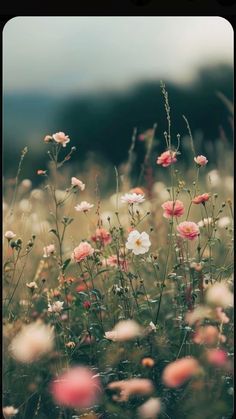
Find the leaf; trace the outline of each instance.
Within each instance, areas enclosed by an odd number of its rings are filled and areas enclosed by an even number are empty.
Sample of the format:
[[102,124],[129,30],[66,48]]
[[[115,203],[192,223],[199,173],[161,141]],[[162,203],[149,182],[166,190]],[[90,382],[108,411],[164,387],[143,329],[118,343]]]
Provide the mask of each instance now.
[[102,298],[101,292],[97,289],[93,289],[91,292],[91,294],[95,294],[99,299],[103,299]]
[[71,258],[69,258],[63,263],[62,267],[62,271],[64,272],[69,264],[71,260]]

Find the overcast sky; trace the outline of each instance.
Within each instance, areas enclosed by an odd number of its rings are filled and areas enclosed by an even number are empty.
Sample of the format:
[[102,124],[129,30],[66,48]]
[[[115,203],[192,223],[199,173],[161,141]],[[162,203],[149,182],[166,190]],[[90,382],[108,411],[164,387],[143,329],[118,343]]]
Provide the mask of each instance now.
[[11,20],[5,25],[3,36],[3,64],[4,88],[5,92],[24,92],[37,91],[52,94],[60,94],[99,89],[121,88],[144,79],[170,79],[178,82],[189,81],[194,75],[196,70],[200,65],[221,62],[233,63],[233,29],[225,19],[218,17],[18,17]]

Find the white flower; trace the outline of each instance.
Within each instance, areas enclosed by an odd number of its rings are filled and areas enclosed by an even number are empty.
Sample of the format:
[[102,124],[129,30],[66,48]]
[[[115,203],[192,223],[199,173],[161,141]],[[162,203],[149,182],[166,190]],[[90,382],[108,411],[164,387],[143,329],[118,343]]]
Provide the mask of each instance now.
[[135,255],[143,254],[147,252],[148,252],[149,248],[151,245],[151,243],[149,239],[149,235],[145,232],[140,233],[136,230],[133,230],[129,235],[126,243],[126,247],[127,249],[131,249]]
[[29,190],[32,186],[32,181],[29,179],[25,179],[21,182],[21,186],[26,189]]
[[9,240],[14,239],[12,238],[16,237],[16,234],[14,232],[10,231],[6,231],[5,234],[5,238],[7,238]]
[[144,195],[142,194],[131,193],[127,193],[121,197],[121,201],[122,203],[135,204],[139,204],[145,201]]
[[71,185],[74,186],[78,186],[78,187],[82,192],[85,188],[85,184],[82,181],[75,177],[72,177],[71,180]]
[[66,134],[63,132],[58,132],[52,135],[52,136],[54,140],[55,141],[60,144],[62,144],[63,147],[66,147],[66,144],[70,142],[70,139],[68,135],[64,135]]
[[23,326],[22,330],[14,337],[9,347],[10,352],[13,357],[18,361],[24,363],[30,363],[37,360],[47,353],[53,349],[54,343],[53,341],[54,337],[54,329],[49,325],[45,325],[40,321],[36,321],[36,322]]
[[218,307],[227,308],[225,307],[233,306],[233,294],[229,289],[226,283],[222,281],[223,282],[218,282],[214,284],[207,289],[206,296],[206,302],[211,305]]
[[63,310],[63,306],[64,302],[57,301],[55,302],[51,305],[52,304],[48,304],[48,312],[55,313],[59,313]]
[[17,414],[19,410],[15,408],[12,406],[7,406],[3,407],[3,414],[5,419],[9,419],[16,415]]
[[138,408],[139,417],[141,418],[150,419],[155,419],[160,412],[161,408],[161,403],[160,398],[150,398]]
[[154,323],[151,321],[149,324],[150,328],[154,331],[158,330],[157,329]]
[[74,207],[76,211],[81,212],[86,212],[88,211],[93,207],[95,206],[92,204],[87,203],[89,202],[83,201],[79,204],[76,204],[78,205]]
[[19,207],[22,212],[30,212],[32,208],[32,206],[29,200],[27,199],[22,199],[19,204]]
[[221,217],[218,221],[217,224],[219,228],[223,228],[227,227],[231,224],[231,220],[230,217],[226,216],[223,216],[225,217]]
[[127,341],[135,338],[136,337],[141,335],[142,329],[140,325],[133,320],[122,320],[117,323],[111,331],[105,332],[105,338],[114,341]]
[[211,225],[213,220],[212,219],[210,216],[209,218],[205,218],[197,223],[199,227],[203,227],[206,226]]
[[43,257],[46,258],[48,257],[55,252],[55,246],[53,244],[49,244],[51,245],[45,246],[43,249],[43,253],[44,251]]
[[26,283],[26,286],[31,289],[33,289],[33,290],[38,288],[38,287],[35,281],[33,281],[29,283]]

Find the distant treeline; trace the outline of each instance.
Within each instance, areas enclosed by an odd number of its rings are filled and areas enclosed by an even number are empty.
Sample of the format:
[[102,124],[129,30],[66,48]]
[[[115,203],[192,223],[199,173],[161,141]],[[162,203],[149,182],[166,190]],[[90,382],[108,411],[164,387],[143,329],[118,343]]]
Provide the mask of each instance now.
[[[35,130],[31,145],[27,140],[31,150],[28,165],[24,171],[26,177],[33,178],[32,167],[44,168],[45,160],[45,151],[41,148],[36,147],[36,142],[40,141],[42,133],[47,134],[62,130],[71,136],[71,145],[79,146],[78,160],[84,161],[88,153],[92,153],[109,161],[113,165],[118,165],[126,159],[134,127],[136,127],[139,134],[157,124],[156,136],[158,140],[156,148],[157,153],[164,151],[165,147],[163,132],[167,129],[167,125],[163,98],[160,86],[160,81],[143,82],[124,92],[118,92],[109,94],[79,95],[59,100],[57,104],[47,105],[50,111],[54,110],[52,123],[47,119],[38,130],[38,139]],[[219,92],[232,102],[233,98],[233,68],[226,65],[203,68],[199,71],[197,79],[190,85],[176,85],[164,79],[168,93],[171,110],[172,136],[174,140],[178,133],[182,136],[187,135],[186,125],[182,117],[183,114],[188,118],[193,135],[196,136],[196,151],[203,154],[212,150],[211,159],[215,159],[214,151],[215,143],[220,138],[232,145],[232,127],[230,119],[230,111],[222,98],[218,94]],[[16,159],[23,144],[21,133],[21,146],[14,140],[16,146],[12,147],[11,132],[5,126],[4,135],[4,171],[7,175],[14,176]],[[29,123],[29,111],[26,105],[24,114],[19,99],[12,97],[13,107],[6,101],[5,118],[11,118],[11,109],[15,108],[11,119],[14,128],[14,114],[17,118],[17,102],[22,116],[17,121],[22,125]],[[137,166],[139,166],[144,152],[144,144],[139,142],[136,147],[137,157]],[[32,107],[31,112],[31,121],[37,121],[37,114],[32,115]],[[35,106],[37,102],[36,96],[31,99]],[[16,137],[17,135],[17,125],[15,125]]]

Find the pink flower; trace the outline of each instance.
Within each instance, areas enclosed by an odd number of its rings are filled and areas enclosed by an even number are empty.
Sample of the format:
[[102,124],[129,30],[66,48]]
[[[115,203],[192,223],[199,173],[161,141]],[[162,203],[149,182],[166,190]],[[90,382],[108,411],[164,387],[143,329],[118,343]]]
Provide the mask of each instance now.
[[67,406],[73,408],[86,408],[90,407],[97,402],[102,391],[100,381],[97,376],[94,376],[93,372],[89,369],[81,366],[72,368],[53,381],[51,384],[51,392],[56,403],[63,406]]
[[205,166],[208,162],[208,161],[206,157],[202,155],[198,155],[200,156],[194,157],[194,161],[196,162],[198,166]]
[[92,236],[92,240],[101,244],[105,246],[106,245],[110,244],[112,240],[111,234],[105,229],[103,228],[97,228],[94,236]]
[[49,244],[51,245],[45,246],[43,249],[43,253],[44,251],[43,257],[46,258],[53,254],[55,251],[55,246],[53,244]]
[[110,340],[115,341],[119,341],[121,342],[131,340],[138,336],[140,336],[142,332],[142,329],[138,323],[133,320],[121,320],[114,326],[113,330],[106,332],[105,333],[105,337]]
[[84,241],[79,244],[79,246],[74,249],[71,256],[72,260],[73,260],[78,263],[90,256],[94,253],[94,249],[88,242]]
[[203,203],[203,204],[207,201],[209,200],[210,196],[208,193],[204,193],[204,194],[196,196],[192,201],[193,203],[198,204]]
[[164,152],[157,158],[156,164],[157,163],[158,165],[162,165],[163,167],[167,167],[173,163],[175,163],[177,161],[176,156],[176,152],[170,150],[168,150]]
[[206,326],[202,326],[198,328],[197,329],[194,335],[193,340],[194,343],[199,344],[213,345],[217,343],[219,339],[221,341],[222,341],[226,340],[224,336],[220,334],[218,329],[216,326],[208,325]]
[[87,212],[92,208],[95,206],[92,204],[90,204],[86,201],[82,201],[79,205],[78,203],[76,207],[75,205],[75,210],[79,212]]
[[180,236],[189,240],[193,240],[197,238],[200,233],[198,225],[196,223],[188,221],[186,221],[181,223],[177,226],[177,230]]
[[128,400],[130,396],[138,394],[141,395],[147,395],[153,392],[154,388],[152,382],[148,379],[135,378],[133,379],[126,380],[111,382],[113,383],[108,384],[108,388],[112,390],[114,389],[115,390],[119,391],[119,395],[117,395],[113,396],[113,399],[120,402],[124,402]]
[[3,407],[3,414],[5,419],[9,419],[16,415],[17,414],[19,410],[15,408],[12,406],[7,406]]
[[119,260],[117,256],[118,255],[112,255],[105,259],[104,260],[104,266],[118,267],[122,270],[127,271],[128,267],[127,261],[121,256],[120,255]]
[[161,205],[164,210],[163,216],[166,218],[171,218],[172,216],[179,217],[183,215],[184,211],[184,206],[182,201],[178,200],[174,201],[167,201]]
[[121,197],[121,202],[124,203],[128,203],[129,205],[134,204],[139,204],[144,202],[145,200],[144,196],[143,194],[131,193],[127,193]]
[[135,193],[136,194],[145,196],[143,195],[145,195],[143,189],[139,187],[134,187],[136,188],[132,188],[130,191],[131,194]]
[[77,186],[82,192],[85,188],[85,184],[82,181],[75,177],[72,177],[71,180],[71,185],[73,186]]
[[64,147],[66,147],[66,144],[70,142],[69,136],[67,134],[66,136],[64,132],[58,132],[52,135],[52,136],[54,140],[55,141],[60,144]]
[[225,313],[222,308],[223,307],[216,307],[215,309],[215,313],[217,320],[221,323],[226,324],[228,323],[230,319],[229,318]]
[[209,349],[208,351],[207,349],[206,355],[208,362],[216,366],[224,366],[227,360],[227,354],[225,351],[218,349]]
[[185,357],[172,362],[166,366],[163,372],[162,379],[163,383],[168,387],[175,388],[175,387],[179,387],[183,384],[194,375],[198,373],[199,369],[199,365],[197,360],[195,358],[191,357]]
[[83,302],[83,306],[85,309],[89,309],[91,306],[91,302],[89,301],[85,301]]
[[14,232],[10,231],[6,231],[5,234],[5,238],[7,238],[9,240],[14,239],[12,238],[16,237],[16,234]]
[[53,137],[49,135],[46,135],[44,138],[44,142],[47,143],[52,142],[53,141]]

